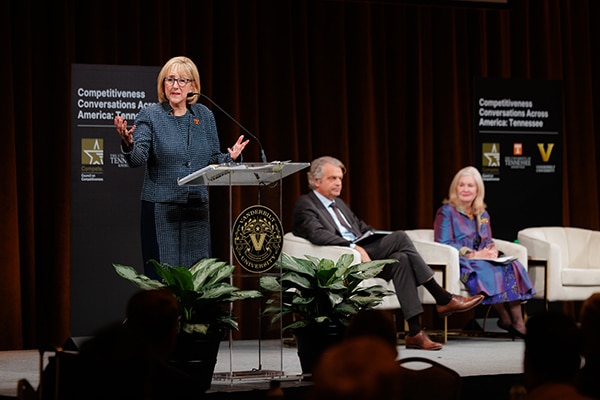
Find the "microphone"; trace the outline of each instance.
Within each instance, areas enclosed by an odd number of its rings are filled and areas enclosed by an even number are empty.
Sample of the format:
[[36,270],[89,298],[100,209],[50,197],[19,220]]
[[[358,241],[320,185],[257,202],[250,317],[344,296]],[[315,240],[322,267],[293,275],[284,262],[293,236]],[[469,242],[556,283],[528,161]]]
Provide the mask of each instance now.
[[260,158],[263,163],[267,163],[267,159],[262,145],[259,139],[253,134],[249,131],[239,122],[228,113],[211,99],[207,96],[201,93],[197,93],[189,92],[187,95],[188,98],[196,96],[202,97],[208,100],[211,104],[217,108],[252,138],[256,141],[259,146],[260,152]]

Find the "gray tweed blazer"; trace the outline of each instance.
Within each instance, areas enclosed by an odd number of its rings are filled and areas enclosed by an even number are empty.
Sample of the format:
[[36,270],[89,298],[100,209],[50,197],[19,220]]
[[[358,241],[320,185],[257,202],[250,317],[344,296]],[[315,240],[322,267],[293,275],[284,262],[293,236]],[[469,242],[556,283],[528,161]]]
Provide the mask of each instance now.
[[130,167],[138,167],[145,164],[145,172],[141,196],[141,200],[152,202],[175,203],[185,203],[191,200],[208,201],[208,192],[206,186],[179,186],[176,180],[208,165],[229,162],[233,162],[228,153],[221,153],[215,120],[211,111],[205,106],[201,104],[188,105],[189,127],[189,136],[187,140],[181,135],[176,122],[176,117],[170,114],[172,110],[168,103],[156,104],[142,109],[134,122],[136,128],[133,133],[134,141],[133,148],[128,152],[123,152]]

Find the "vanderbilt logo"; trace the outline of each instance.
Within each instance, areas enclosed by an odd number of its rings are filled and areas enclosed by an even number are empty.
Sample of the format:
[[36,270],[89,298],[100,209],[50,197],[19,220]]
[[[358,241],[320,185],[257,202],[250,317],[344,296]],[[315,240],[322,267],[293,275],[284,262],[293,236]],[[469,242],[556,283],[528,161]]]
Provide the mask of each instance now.
[[271,209],[257,204],[246,209],[237,217],[233,227],[233,252],[237,260],[242,267],[248,271],[258,273],[265,272],[274,266],[281,254],[283,242],[283,229],[280,221],[277,215]]
[[552,150],[554,146],[554,143],[549,143],[546,150],[543,143],[538,143],[537,145],[543,162],[548,162],[551,155]]

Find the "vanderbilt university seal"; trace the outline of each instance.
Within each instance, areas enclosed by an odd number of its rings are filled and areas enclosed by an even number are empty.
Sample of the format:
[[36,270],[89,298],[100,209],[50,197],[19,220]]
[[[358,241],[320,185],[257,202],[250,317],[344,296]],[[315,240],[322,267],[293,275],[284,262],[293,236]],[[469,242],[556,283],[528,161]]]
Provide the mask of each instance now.
[[242,267],[248,271],[255,273],[260,273],[265,272],[274,266],[281,254],[283,242],[283,230],[280,219],[272,210],[264,206],[256,205],[247,208],[239,215],[234,223],[233,230],[233,252],[237,260]]

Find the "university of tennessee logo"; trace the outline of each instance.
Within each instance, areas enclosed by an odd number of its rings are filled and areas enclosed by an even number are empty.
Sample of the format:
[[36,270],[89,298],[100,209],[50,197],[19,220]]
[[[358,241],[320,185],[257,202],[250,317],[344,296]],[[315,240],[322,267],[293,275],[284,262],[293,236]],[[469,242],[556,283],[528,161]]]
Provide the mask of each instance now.
[[545,143],[537,143],[538,148],[543,162],[548,162],[550,158],[554,145],[554,143],[549,143],[545,149],[544,144]]
[[521,143],[513,143],[513,155],[518,156],[522,156],[523,154],[523,144]]
[[237,218],[233,227],[233,252],[237,260],[242,267],[248,271],[258,273],[265,272],[274,266],[281,255],[283,243],[283,229],[280,221],[277,215],[270,209],[264,206],[256,205],[245,209]]

